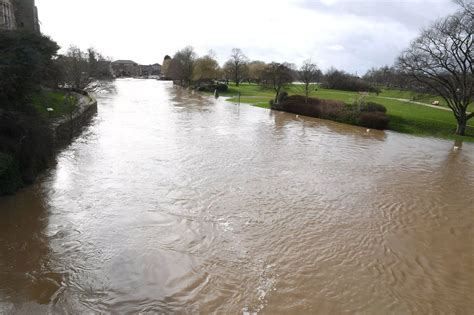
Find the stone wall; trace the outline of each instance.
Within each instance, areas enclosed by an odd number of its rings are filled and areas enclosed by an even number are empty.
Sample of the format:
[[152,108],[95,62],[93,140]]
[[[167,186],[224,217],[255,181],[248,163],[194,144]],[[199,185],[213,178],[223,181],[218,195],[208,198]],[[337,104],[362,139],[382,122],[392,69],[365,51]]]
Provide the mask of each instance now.
[[39,33],[40,29],[38,18],[38,14],[37,9],[35,4],[35,0],[12,0],[15,7],[15,11],[16,27],[19,30],[24,30]]
[[78,100],[78,105],[75,111],[70,115],[60,118],[52,123],[52,125],[54,136],[54,140],[56,147],[58,147],[69,144],[75,136],[79,135],[85,126],[90,122],[92,118],[97,112],[97,101],[86,92],[76,91],[74,93]]

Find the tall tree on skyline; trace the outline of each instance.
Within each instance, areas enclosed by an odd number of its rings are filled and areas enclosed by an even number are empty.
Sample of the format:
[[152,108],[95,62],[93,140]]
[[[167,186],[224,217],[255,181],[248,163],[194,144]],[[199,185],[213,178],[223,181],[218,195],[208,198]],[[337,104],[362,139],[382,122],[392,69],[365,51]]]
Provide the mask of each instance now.
[[412,76],[419,82],[428,87],[443,98],[453,113],[457,122],[456,135],[464,135],[468,120],[474,117],[474,113],[468,113],[467,108],[473,99],[474,89],[474,47],[473,43],[474,37],[474,15],[468,11],[471,6],[462,6],[462,10],[437,22],[430,28],[423,31],[419,37],[412,42],[410,47],[400,55],[398,64],[401,69]]
[[183,85],[189,86],[192,81],[194,64],[196,59],[196,54],[193,47],[188,46],[176,52],[170,63],[169,74],[172,80],[178,81]]
[[278,102],[278,98],[281,92],[282,88],[286,85],[291,83],[294,79],[294,72],[292,68],[291,70],[291,65],[287,63],[281,63],[273,62],[268,64],[265,70],[264,76],[266,84],[272,88],[275,92],[275,96],[274,101],[276,103]]
[[314,86],[317,81],[321,76],[322,74],[316,64],[311,61],[311,59],[309,59],[304,61],[300,69],[299,74],[300,80],[303,82],[305,95],[305,101],[307,104],[310,91]]
[[239,48],[234,48],[231,53],[230,58],[225,64],[224,67],[225,71],[229,73],[230,76],[237,86],[242,82],[247,72],[248,59]]

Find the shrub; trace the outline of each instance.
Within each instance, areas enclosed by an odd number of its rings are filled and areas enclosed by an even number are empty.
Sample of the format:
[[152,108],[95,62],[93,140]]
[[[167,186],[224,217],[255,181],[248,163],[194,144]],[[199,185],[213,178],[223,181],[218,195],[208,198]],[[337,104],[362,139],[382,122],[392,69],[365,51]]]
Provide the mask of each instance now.
[[195,88],[198,89],[196,90],[203,92],[209,92],[213,93],[217,88],[218,92],[227,92],[228,90],[228,86],[225,84],[215,84],[203,83]]
[[363,126],[368,128],[379,129],[385,129],[388,127],[389,119],[387,115],[383,112],[382,108],[379,104],[364,105],[371,111],[359,111],[356,105],[347,105],[341,101],[320,99],[314,98],[309,98],[306,104],[304,96],[289,96],[279,104],[274,104],[270,102],[271,108],[275,110],[279,110],[296,114],[319,118],[332,120],[340,122]]
[[13,112],[5,112],[0,110],[0,151],[11,155],[15,161],[17,161],[23,182],[28,183],[32,183],[37,175],[48,166],[52,154],[53,146],[52,134],[46,123],[37,117]]
[[360,110],[362,112],[379,112],[386,113],[387,111],[387,109],[382,105],[372,102],[368,102],[368,103],[362,106]]
[[11,155],[1,152],[0,153],[0,196],[14,193],[16,190],[22,186],[22,182],[18,164]]
[[272,108],[275,109],[293,113],[298,114],[304,115],[312,117],[333,119],[335,117],[342,116],[342,113],[346,111],[346,107],[344,103],[339,101],[329,100],[323,100],[315,98],[309,98],[307,104],[305,101],[305,97],[301,96],[289,96],[282,102],[277,107],[274,103]]
[[377,111],[374,111],[370,112],[361,112],[359,116],[359,125],[365,127],[375,129],[384,130],[388,128],[389,121],[389,117],[383,112]]
[[0,31],[0,107],[6,109],[11,109],[25,111],[30,111],[31,109],[28,105],[30,97],[39,89],[40,85],[45,83],[49,75],[52,64],[52,58],[56,53],[59,48],[58,45],[47,37],[27,32],[15,31]]
[[228,90],[228,86],[227,84],[223,84],[221,83],[217,85],[217,90],[220,92],[227,92]]
[[380,89],[373,86],[364,80],[352,75],[345,72],[334,69],[330,69],[323,77],[323,82],[322,86],[329,89],[333,89],[349,91],[362,91],[380,93]]
[[285,92],[280,92],[278,95],[277,102],[280,103],[284,101],[288,96],[288,93],[284,91]]

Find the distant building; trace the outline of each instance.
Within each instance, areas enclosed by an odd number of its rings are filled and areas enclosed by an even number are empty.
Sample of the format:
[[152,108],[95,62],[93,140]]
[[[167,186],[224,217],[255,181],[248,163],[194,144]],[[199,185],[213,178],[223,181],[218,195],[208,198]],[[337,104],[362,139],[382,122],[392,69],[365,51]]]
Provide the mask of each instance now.
[[112,68],[115,76],[120,77],[134,77],[142,75],[141,67],[135,62],[131,60],[117,60],[112,63]]
[[157,64],[153,64],[152,66],[153,72],[152,70],[152,75],[159,75],[161,74],[161,70],[162,66],[160,64],[156,63]]
[[141,65],[141,71],[143,76],[157,76],[161,74],[161,65],[156,63],[157,64],[149,65]]
[[0,30],[23,30],[38,33],[40,33],[40,28],[37,8],[35,4],[35,0],[0,0]]

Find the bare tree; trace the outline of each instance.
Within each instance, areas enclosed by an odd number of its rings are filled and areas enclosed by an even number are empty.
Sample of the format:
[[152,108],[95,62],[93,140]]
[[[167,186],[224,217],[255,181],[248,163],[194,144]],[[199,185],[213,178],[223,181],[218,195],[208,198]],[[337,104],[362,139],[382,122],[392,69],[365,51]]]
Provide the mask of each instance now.
[[470,15],[473,16],[474,16],[474,2],[471,0],[454,0],[454,2],[461,6],[465,13]]
[[83,51],[79,48],[75,46],[71,46],[63,57],[62,55],[55,61],[60,68],[62,72],[63,85],[66,87],[91,92],[97,92],[101,90],[107,90],[111,88],[112,84],[111,62],[94,49],[90,47],[87,51]]
[[474,117],[474,113],[467,113],[467,108],[473,98],[474,86],[473,46],[474,16],[464,9],[436,23],[430,28],[425,30],[421,34],[399,58],[398,64],[400,68],[408,73],[421,83],[427,86],[443,98],[453,112],[457,122],[456,135],[465,135],[465,131],[468,120]]
[[237,86],[242,82],[245,76],[247,71],[248,59],[239,48],[233,48],[231,54],[230,59],[225,63],[224,68],[225,72],[229,74],[232,78]]
[[270,86],[275,92],[274,102],[277,103],[282,88],[289,83],[293,82],[294,76],[294,72],[290,64],[286,63],[279,63],[273,62],[268,64],[265,70],[264,76],[266,84]]
[[174,56],[171,60],[169,68],[169,75],[175,82],[179,82],[179,84],[188,86],[191,84],[192,80],[194,64],[196,59],[196,54],[192,46],[188,46],[183,49],[176,52]]
[[311,89],[313,89],[315,84],[320,77],[321,76],[321,72],[318,68],[316,64],[312,63],[311,59],[310,59],[303,61],[303,64],[300,69],[299,76],[304,85],[305,99],[306,104],[308,101],[309,94]]

